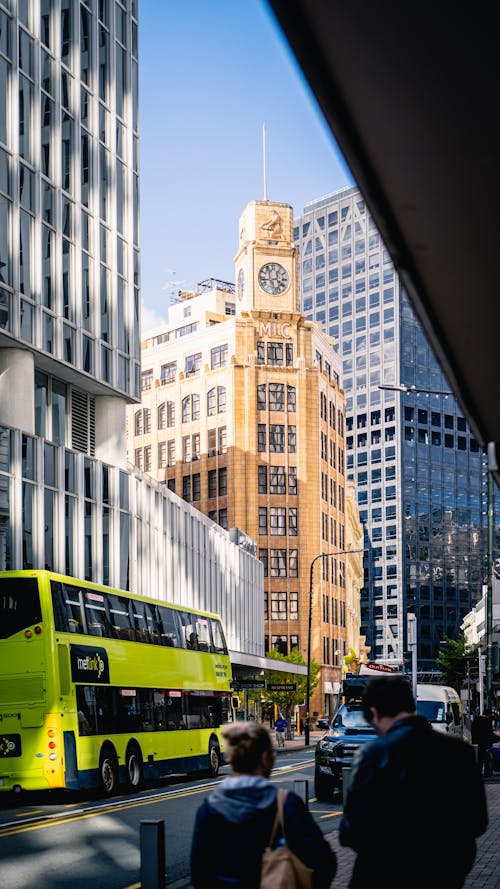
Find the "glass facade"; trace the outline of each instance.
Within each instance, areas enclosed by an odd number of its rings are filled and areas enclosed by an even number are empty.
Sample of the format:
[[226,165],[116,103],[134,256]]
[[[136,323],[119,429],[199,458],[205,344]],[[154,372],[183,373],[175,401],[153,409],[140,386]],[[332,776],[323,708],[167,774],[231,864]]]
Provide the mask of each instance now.
[[4,332],[68,367],[68,379],[74,371],[91,377],[129,397],[138,397],[139,359],[138,128],[138,90],[137,4],[131,0],[26,0],[16,4],[4,0],[0,5],[0,349]]
[[463,617],[480,596],[486,569],[486,480],[483,456],[466,423],[456,399],[452,395],[409,394],[379,389],[379,385],[403,385],[449,393],[450,387],[405,294],[390,257],[358,189],[348,188],[307,205],[301,218],[295,221],[294,237],[300,252],[301,309],[309,319],[320,322],[342,356],[343,384],[346,394],[346,448],[348,477],[356,481],[359,507],[365,535],[364,586],[361,595],[361,631],[366,634],[372,659],[400,661],[406,654],[406,616],[409,609],[417,613],[419,669],[433,669],[440,640],[446,635],[457,638]]

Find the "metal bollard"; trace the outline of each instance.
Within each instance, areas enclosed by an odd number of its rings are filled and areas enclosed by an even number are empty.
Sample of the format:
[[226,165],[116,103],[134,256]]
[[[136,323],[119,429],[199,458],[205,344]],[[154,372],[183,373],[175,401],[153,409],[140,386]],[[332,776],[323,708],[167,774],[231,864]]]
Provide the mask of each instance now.
[[344,808],[345,806],[346,800],[351,778],[351,773],[352,769],[348,767],[344,767],[342,770],[342,781],[343,803]]
[[308,787],[309,783],[307,779],[305,780],[294,780],[294,793],[301,797],[305,804],[307,808],[309,808],[308,803]]
[[165,883],[165,822],[161,820],[141,820],[140,825],[140,851],[141,865],[140,869],[141,879],[141,889],[164,889]]
[[476,762],[480,761],[479,760],[479,749],[477,744],[473,744],[471,745],[474,751]]

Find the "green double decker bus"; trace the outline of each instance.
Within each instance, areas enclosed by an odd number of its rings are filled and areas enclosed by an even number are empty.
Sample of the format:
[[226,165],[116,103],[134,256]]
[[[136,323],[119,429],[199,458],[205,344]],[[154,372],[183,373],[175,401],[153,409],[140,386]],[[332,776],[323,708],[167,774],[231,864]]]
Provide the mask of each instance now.
[[145,780],[202,770],[216,777],[223,757],[220,726],[229,720],[231,668],[220,617],[42,570],[0,571],[0,791],[100,788],[105,795],[112,795],[120,785],[137,790]]

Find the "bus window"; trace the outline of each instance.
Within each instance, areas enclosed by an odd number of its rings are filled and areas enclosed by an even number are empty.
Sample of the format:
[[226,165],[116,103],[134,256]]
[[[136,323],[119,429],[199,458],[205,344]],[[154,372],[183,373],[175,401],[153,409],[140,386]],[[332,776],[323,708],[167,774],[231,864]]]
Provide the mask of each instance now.
[[169,730],[186,729],[182,709],[182,692],[179,690],[171,690],[166,692],[167,724],[167,729]]
[[219,726],[221,722],[222,710],[220,698],[216,698],[213,693],[201,691],[189,691],[184,693],[184,706],[186,713],[187,723],[189,728],[209,728]]
[[172,647],[182,648],[186,647],[183,641],[183,637],[181,633],[181,629],[180,622],[178,618],[178,613],[175,609],[159,606],[159,610],[161,622],[161,636],[162,644]]
[[135,602],[132,606],[132,616],[134,624],[135,638],[136,642],[150,643],[148,629],[144,612],[146,608],[144,604]]
[[0,581],[0,638],[6,639],[23,629],[42,620],[39,597],[37,580],[30,578],[5,578]]
[[76,703],[78,714],[78,729],[80,735],[93,735],[97,734],[97,719],[95,695],[95,688],[91,686],[76,686]]
[[164,690],[159,690],[155,689],[153,692],[154,704],[154,728],[158,731],[164,731],[167,727],[165,696]]
[[198,650],[198,638],[196,630],[196,623],[192,614],[182,611],[177,611],[181,621],[183,637],[185,644],[182,646],[192,650]]
[[107,599],[109,607],[109,612],[111,624],[111,634],[114,638],[135,641],[135,633],[131,623],[129,608],[129,600],[124,597],[108,594]]
[[135,640],[138,642],[146,643],[155,642],[153,635],[152,633],[150,637],[149,627],[151,623],[150,606],[146,603],[140,602],[136,600],[131,602],[132,610],[132,616],[135,633]]
[[145,603],[144,613],[146,622],[147,640],[150,644],[161,644],[161,624],[158,607],[149,603]]
[[215,653],[227,654],[227,648],[221,626],[220,621],[212,618],[210,622],[211,622],[211,626],[213,643]]
[[84,631],[80,595],[78,588],[59,582],[51,581],[51,588],[53,608],[55,625],[55,629],[64,632],[83,633]]
[[117,731],[117,722],[116,689],[103,686],[95,686],[96,706],[97,728],[97,734],[113,733]]
[[155,726],[154,719],[155,710],[154,699],[152,689],[137,689],[137,704],[140,722],[140,727],[142,731],[153,731]]
[[84,606],[87,631],[90,635],[106,637],[111,636],[111,632],[105,606],[105,599],[103,594],[85,590],[84,593]]
[[209,622],[207,618],[203,618],[199,616],[196,616],[195,625],[195,630],[198,642],[198,648],[200,651],[213,652],[211,641],[209,626]]

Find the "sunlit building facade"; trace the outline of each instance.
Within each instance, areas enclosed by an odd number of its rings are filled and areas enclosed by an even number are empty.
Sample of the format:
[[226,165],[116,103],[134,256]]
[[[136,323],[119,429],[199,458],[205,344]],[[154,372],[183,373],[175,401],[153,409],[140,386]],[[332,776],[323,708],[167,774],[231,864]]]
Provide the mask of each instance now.
[[380,384],[414,386],[419,389],[448,393],[450,388],[404,292],[392,262],[358,188],[347,188],[308,204],[295,224],[294,237],[299,250],[301,307],[307,317],[320,323],[333,339],[341,361],[346,400],[346,477],[355,480],[361,519],[364,529],[364,583],[361,595],[361,623],[374,659],[401,662],[406,652],[406,613],[414,609],[418,619],[418,658],[420,669],[432,669],[439,642],[447,635],[458,638],[462,619],[480,595],[485,572],[485,479],[481,452],[453,395],[411,394],[380,390]]
[[142,405],[129,407],[129,460],[231,532],[237,528],[255,541],[257,554],[264,567],[264,628],[266,649],[277,648],[284,656],[297,647],[307,657],[310,567],[318,553],[339,553],[338,557],[316,561],[313,580],[311,654],[322,669],[311,712],[330,713],[338,687],[346,641],[346,567],[348,546],[345,530],[344,396],[340,378],[340,359],[320,327],[307,321],[298,309],[298,261],[292,233],[292,208],[287,204],[256,200],[248,205],[240,218],[238,250],[235,260],[235,286],[211,279],[201,284],[196,292],[181,292],[169,309],[168,325],[151,332],[142,349]]

